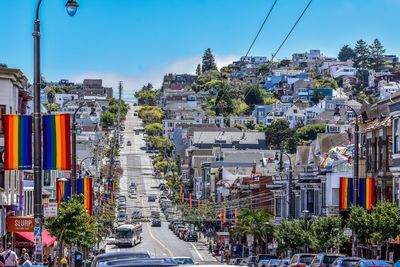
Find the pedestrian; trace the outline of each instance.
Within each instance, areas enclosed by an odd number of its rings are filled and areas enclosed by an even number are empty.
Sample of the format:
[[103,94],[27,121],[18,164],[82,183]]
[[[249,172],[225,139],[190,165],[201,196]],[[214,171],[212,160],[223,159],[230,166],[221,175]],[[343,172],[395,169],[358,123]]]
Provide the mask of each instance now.
[[22,266],[25,261],[25,257],[24,256],[27,252],[28,251],[24,248],[23,247],[21,251],[19,265]]
[[223,249],[222,248],[220,252],[221,258],[221,263],[223,263],[224,262],[225,254]]
[[60,262],[62,267],[67,267],[68,266],[68,262],[66,258],[67,257],[63,257]]
[[208,247],[209,253],[210,254],[212,254],[213,249],[213,245],[211,240],[210,239]]
[[229,246],[226,246],[224,254],[225,254],[226,263],[229,263],[231,255],[230,251]]
[[30,257],[28,253],[25,253],[23,257],[24,259],[24,264],[23,262],[22,267],[32,267],[32,262],[30,261]]
[[12,250],[12,245],[9,241],[9,243],[7,243],[7,247],[6,251],[3,252],[2,255],[4,259],[5,265],[7,267],[17,267],[18,265],[18,257],[16,253]]

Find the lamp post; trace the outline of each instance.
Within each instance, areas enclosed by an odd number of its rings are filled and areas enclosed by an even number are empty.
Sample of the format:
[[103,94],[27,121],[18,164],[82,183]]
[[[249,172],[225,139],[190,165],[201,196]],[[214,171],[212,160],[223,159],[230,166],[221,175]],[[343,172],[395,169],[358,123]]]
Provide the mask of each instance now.
[[[309,210],[305,209],[307,210],[303,210],[302,212],[304,217],[305,227],[305,231],[309,230],[308,229],[308,221],[307,223],[309,212],[310,214]],[[308,245],[306,245],[305,248],[305,252],[308,253]]]
[[270,225],[270,222],[266,221],[268,222],[265,222],[266,239],[266,254],[269,254],[268,245],[269,245],[268,238],[268,233],[269,229],[268,229]]
[[[359,172],[359,132],[358,115],[357,113],[351,106],[343,104],[339,104],[341,105],[336,105],[334,116],[335,121],[338,122],[340,119],[340,111],[339,107],[341,106],[349,108],[355,115],[356,116],[354,134],[354,154],[353,159],[354,157],[353,180],[353,189],[354,187],[353,194],[353,205],[356,206],[358,205],[358,194]],[[352,243],[352,256],[355,257],[357,253],[356,248],[356,237],[354,233],[353,232]]]
[[88,157],[87,157],[81,160],[80,165],[79,171],[80,177],[82,174],[82,163],[86,160],[90,159],[94,159],[96,157],[90,156]]
[[275,157],[275,162],[279,162],[279,170],[281,174],[283,170],[283,155],[287,156],[289,160],[289,168],[287,192],[288,192],[288,206],[289,210],[288,214],[288,218],[291,219],[295,217],[294,213],[295,209],[294,207],[293,188],[293,173],[291,157],[286,153],[283,150],[281,147],[280,154],[278,157],[278,152],[276,152]]
[[[76,142],[76,138],[77,130],[76,126],[77,126],[76,120],[76,116],[79,111],[84,107],[88,105],[88,102],[82,102],[75,111],[72,118],[72,171],[71,192],[74,196],[77,192],[77,184],[76,186],[77,172],[76,167],[77,163]],[[93,115],[95,111],[96,110],[93,106],[90,115]]]
[[[41,156],[42,156],[41,116],[40,90],[41,84],[40,53],[40,24],[39,13],[42,0],[38,0],[36,8],[33,37],[34,39],[34,81],[33,85],[34,101],[34,111],[33,115],[34,123],[34,165],[33,169],[34,175],[34,211],[35,227],[34,238],[35,242],[34,257],[33,261],[39,264],[43,264],[43,255],[42,232],[43,217],[42,194],[42,161]],[[76,0],[68,0],[66,4],[67,13],[71,16],[75,15],[78,7]]]

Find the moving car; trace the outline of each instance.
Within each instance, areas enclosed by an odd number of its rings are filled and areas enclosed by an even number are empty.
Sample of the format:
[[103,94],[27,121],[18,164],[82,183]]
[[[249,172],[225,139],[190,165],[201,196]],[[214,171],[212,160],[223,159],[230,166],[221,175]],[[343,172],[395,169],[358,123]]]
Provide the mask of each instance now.
[[331,265],[331,267],[354,267],[361,259],[362,258],[354,257],[338,257]]
[[101,264],[99,267],[142,267],[174,267],[179,265],[171,258],[141,258],[139,259],[124,259],[108,261]]
[[132,219],[142,219],[143,215],[142,211],[139,209],[135,209],[134,211],[133,209],[132,215]]
[[152,194],[148,196],[148,202],[155,202],[157,198],[157,196],[153,194]]
[[185,236],[184,239],[185,241],[192,242],[198,242],[198,236],[196,232],[192,231],[188,231]]
[[329,267],[336,259],[340,257],[344,257],[346,255],[338,254],[332,254],[320,253],[316,255],[310,265],[312,267]]
[[132,145],[131,141],[127,141],[127,146],[131,146]]
[[153,227],[161,227],[161,220],[159,219],[153,219],[151,225]]
[[91,264],[91,267],[96,267],[100,265],[102,263],[114,260],[125,259],[147,258],[150,258],[150,254],[147,252],[112,252],[110,253],[106,253],[98,255],[94,258]]
[[291,259],[289,266],[290,267],[309,267],[311,263],[315,256],[315,254],[305,253],[301,254],[294,254]]
[[107,236],[106,243],[108,245],[115,245],[115,243],[116,239],[115,234],[111,234],[108,238]]
[[357,267],[388,267],[392,267],[392,266],[389,262],[381,260],[372,260],[362,259],[358,261],[358,263],[354,266]]
[[179,265],[193,265],[197,264],[193,261],[193,259],[189,257],[173,257],[173,260]]

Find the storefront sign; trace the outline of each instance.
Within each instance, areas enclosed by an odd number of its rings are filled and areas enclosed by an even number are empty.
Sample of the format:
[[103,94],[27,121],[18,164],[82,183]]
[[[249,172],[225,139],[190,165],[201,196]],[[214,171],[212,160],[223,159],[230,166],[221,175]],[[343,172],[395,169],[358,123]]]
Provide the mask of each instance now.
[[57,215],[57,203],[48,203],[43,205],[44,207],[44,217],[56,217]]
[[7,228],[7,232],[33,232],[34,230],[34,218],[32,217],[23,217],[9,216],[11,217],[7,217],[7,221],[6,224]]

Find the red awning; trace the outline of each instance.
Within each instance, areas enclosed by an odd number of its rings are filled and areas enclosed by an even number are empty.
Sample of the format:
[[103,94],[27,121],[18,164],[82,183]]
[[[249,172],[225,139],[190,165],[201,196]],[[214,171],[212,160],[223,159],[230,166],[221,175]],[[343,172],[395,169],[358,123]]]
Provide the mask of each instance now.
[[[33,248],[34,240],[34,233],[32,232],[16,232],[16,246],[18,246],[18,243],[22,243],[21,244],[25,243],[29,243],[33,244],[31,245]],[[56,238],[51,236],[49,232],[47,230],[43,230],[42,233],[43,246],[45,247],[49,247],[54,245]]]

